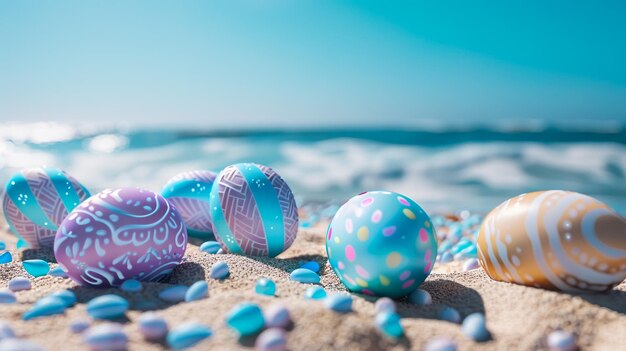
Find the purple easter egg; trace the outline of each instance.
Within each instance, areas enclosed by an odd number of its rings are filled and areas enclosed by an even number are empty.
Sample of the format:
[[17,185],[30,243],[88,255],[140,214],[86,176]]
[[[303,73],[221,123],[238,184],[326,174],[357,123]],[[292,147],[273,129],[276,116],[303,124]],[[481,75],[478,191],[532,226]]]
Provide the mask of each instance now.
[[212,189],[210,199],[211,213],[215,237],[227,252],[257,256],[276,256],[289,248],[295,239],[298,228],[298,217],[296,203],[292,192],[287,184],[275,171],[268,167],[251,163],[242,163],[227,167],[218,174]]
[[188,234],[191,236],[203,238],[213,238],[212,222],[210,214],[210,210],[209,199],[212,186],[217,174],[213,172],[204,170],[197,170],[180,173],[168,181],[161,192],[161,195],[174,205],[180,214],[187,228]]
[[69,277],[80,284],[95,287],[117,287],[127,280],[156,281],[169,274],[181,261],[184,255],[188,239],[186,229],[178,212],[167,200],[160,195],[151,191],[135,188],[118,188],[105,190],[89,198],[70,213],[60,226],[54,242],[54,251],[57,262],[64,267]]

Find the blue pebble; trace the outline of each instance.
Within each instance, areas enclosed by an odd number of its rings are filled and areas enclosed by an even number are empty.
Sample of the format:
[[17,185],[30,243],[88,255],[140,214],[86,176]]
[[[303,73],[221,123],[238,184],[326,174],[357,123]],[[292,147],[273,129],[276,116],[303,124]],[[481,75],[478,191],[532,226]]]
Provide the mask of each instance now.
[[555,351],[573,351],[579,349],[577,345],[576,338],[572,333],[565,331],[561,330],[557,330],[550,333],[547,338],[547,345],[550,350]]
[[30,274],[35,277],[46,276],[50,270],[49,263],[43,260],[39,259],[33,259],[31,260],[27,260],[22,262],[23,268]]
[[218,279],[220,280],[224,279],[228,277],[230,273],[229,268],[226,262],[220,261],[213,264],[210,271],[210,277],[214,279]]
[[312,286],[308,288],[307,289],[305,293],[305,298],[308,299],[312,299],[317,300],[326,298],[327,294],[324,288],[319,286]]
[[396,312],[396,306],[394,301],[390,298],[386,297],[382,297],[377,300],[375,304],[375,309],[377,313],[390,312]]
[[274,295],[276,291],[276,285],[273,280],[266,278],[261,278],[256,281],[255,288],[255,292],[259,294],[271,296],[275,296]]
[[269,328],[286,328],[291,322],[291,317],[288,309],[282,304],[278,303],[270,306],[266,308],[263,312],[263,316],[265,321],[265,326]]
[[408,301],[413,304],[420,305],[428,305],[432,303],[432,298],[430,294],[426,291],[422,289],[417,289],[411,293],[408,297]]
[[290,275],[290,279],[301,283],[306,283],[317,284],[320,282],[320,278],[318,274],[308,269],[302,268],[298,268],[293,271]]
[[3,304],[11,304],[16,302],[16,297],[14,293],[11,290],[7,289],[0,289],[0,303]]
[[191,322],[183,324],[172,329],[167,335],[167,343],[171,349],[180,350],[190,347],[211,336],[212,334],[211,329],[198,323]]
[[43,351],[44,349],[39,346],[39,345],[28,340],[16,338],[9,338],[0,340],[0,350],[5,351]]
[[63,314],[67,308],[63,300],[59,299],[61,298],[47,296],[39,300],[26,312],[22,316],[22,320],[28,320],[40,317],[55,315],[59,314]]
[[210,254],[215,254],[221,249],[221,245],[216,241],[207,241],[203,243],[202,243],[200,247],[200,251]]
[[32,286],[30,279],[29,279],[25,277],[18,277],[20,276],[12,278],[8,283],[8,286],[9,290],[13,291],[13,292],[25,290],[30,290]]
[[454,257],[450,252],[446,251],[441,256],[440,262],[443,263],[448,263],[453,261],[454,259]]
[[344,313],[352,311],[352,296],[345,294],[334,294],[336,295],[331,295],[326,298],[324,302],[326,307],[337,312]]
[[51,269],[49,273],[49,275],[56,277],[67,278],[68,276],[66,272],[59,266],[56,267]]
[[15,334],[13,329],[6,321],[0,320],[0,340],[7,338],[11,338],[15,337]]
[[73,320],[70,324],[70,328],[71,332],[76,334],[81,333],[86,330],[90,327],[90,323],[89,320],[83,319],[76,319],[78,320]]
[[5,250],[6,248],[6,244],[2,241],[0,241],[0,250]]
[[395,338],[397,338],[403,335],[403,328],[400,322],[400,317],[397,313],[393,312],[384,312],[376,314],[375,323],[377,328],[382,332],[388,336]]
[[265,322],[262,312],[258,305],[251,303],[241,303],[229,311],[226,318],[226,324],[243,336],[254,334],[263,329]]
[[320,268],[320,265],[315,261],[309,261],[300,266],[300,268],[308,269],[316,273],[318,273]]
[[424,351],[457,351],[457,347],[456,343],[452,340],[446,337],[436,337],[427,342],[424,348]]
[[127,346],[129,340],[121,325],[108,323],[110,324],[103,324],[95,326],[86,331],[83,335],[84,342],[93,350],[99,351],[112,350],[110,351],[126,350]]
[[189,288],[189,287],[182,285],[173,286],[168,288],[164,290],[159,293],[159,298],[167,302],[172,303],[176,303],[181,302],[185,300],[185,296]]
[[22,239],[19,239],[16,244],[16,248],[18,249],[25,248],[29,247],[28,243]]
[[0,264],[4,264],[12,262],[12,256],[10,252],[8,251],[6,251],[0,254]]
[[472,313],[465,318],[462,323],[462,332],[468,337],[478,342],[490,340],[490,334],[487,329],[484,314],[480,313]]
[[137,292],[141,291],[143,287],[140,281],[133,279],[127,279],[129,280],[125,280],[120,286],[120,290],[127,292]]
[[123,316],[129,308],[129,304],[127,300],[120,296],[111,294],[107,294],[94,298],[87,303],[87,311],[90,316],[95,319],[114,319]]
[[209,287],[207,281],[201,280],[203,281],[198,281],[191,285],[186,292],[184,298],[185,301],[188,302],[199,300],[208,297],[208,291]]
[[62,290],[50,294],[50,295],[47,296],[53,297],[60,298],[65,304],[68,308],[73,306],[77,302],[77,298],[74,292],[69,290]]
[[168,332],[168,327],[167,323],[164,318],[152,312],[146,312],[139,317],[138,322],[139,330],[143,336],[147,340],[159,340],[164,339]]
[[452,248],[453,244],[451,241],[444,241],[438,248],[438,252],[443,252],[448,251]]
[[285,351],[287,342],[285,331],[279,328],[271,328],[262,332],[257,338],[255,342],[255,349],[259,351]]
[[451,322],[456,323],[460,323],[461,319],[459,312],[455,309],[451,307],[445,307],[444,309],[440,311],[439,316],[440,319]]

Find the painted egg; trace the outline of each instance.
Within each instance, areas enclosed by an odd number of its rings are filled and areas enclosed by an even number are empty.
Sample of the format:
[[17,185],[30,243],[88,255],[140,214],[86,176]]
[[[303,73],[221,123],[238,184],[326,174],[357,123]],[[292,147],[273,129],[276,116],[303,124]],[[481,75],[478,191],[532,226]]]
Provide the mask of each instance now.
[[9,180],[3,200],[3,208],[5,217],[12,232],[17,236],[27,242],[30,248],[52,247],[58,227],[71,211],[90,196],[88,190],[74,178],[60,169],[50,168],[32,168],[20,171]]
[[64,267],[69,277],[80,284],[96,287],[117,287],[127,280],[156,281],[169,274],[181,261],[185,252],[188,239],[186,229],[178,212],[160,195],[151,191],[134,188],[119,188],[105,190],[91,197],[70,213],[60,226],[54,244],[54,253],[58,263]]
[[477,243],[480,263],[488,275],[495,280],[548,289],[572,292],[606,291],[626,279],[626,220],[602,203],[586,195],[565,191],[543,191],[520,195],[501,204],[490,213],[484,220],[479,233]]
[[175,206],[182,218],[187,228],[188,235],[203,238],[213,238],[213,233],[209,202],[211,189],[216,176],[214,172],[202,170],[183,172],[170,179],[161,192],[162,196]]
[[381,191],[374,191],[361,194],[352,198],[339,209],[329,226],[326,237],[326,249],[330,264],[341,281],[349,290],[364,294],[397,298],[410,294],[424,281],[431,271],[436,258],[437,246],[434,228],[429,217],[419,205],[407,197],[396,193]]
[[287,184],[275,171],[268,167],[251,163],[244,163],[229,166],[219,173],[212,189],[210,198],[211,214],[215,236],[226,252],[258,256],[276,256],[289,248],[295,239],[298,228],[298,219],[296,203],[292,192]]

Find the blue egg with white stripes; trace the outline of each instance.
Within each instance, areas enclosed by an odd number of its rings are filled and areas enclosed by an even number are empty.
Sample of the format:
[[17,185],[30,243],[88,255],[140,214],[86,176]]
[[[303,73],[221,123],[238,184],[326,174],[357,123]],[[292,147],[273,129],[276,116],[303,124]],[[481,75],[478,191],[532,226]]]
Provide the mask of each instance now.
[[3,199],[3,211],[8,224],[13,233],[28,244],[30,248],[52,247],[58,227],[71,211],[90,196],[89,191],[73,177],[61,169],[43,167],[24,169],[17,173],[8,181]]

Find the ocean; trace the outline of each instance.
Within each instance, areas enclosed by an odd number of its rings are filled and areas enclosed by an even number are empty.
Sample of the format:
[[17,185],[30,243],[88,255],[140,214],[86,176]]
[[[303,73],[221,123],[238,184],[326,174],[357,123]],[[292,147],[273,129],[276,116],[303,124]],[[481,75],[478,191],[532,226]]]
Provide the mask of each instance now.
[[402,193],[414,199],[430,212],[466,210],[485,213],[506,199],[525,192],[552,189],[570,190],[594,196],[622,214],[626,213],[626,125],[620,125],[598,128],[531,126],[511,128],[489,128],[482,126],[452,126],[432,128],[311,129],[205,130],[194,128],[157,128],[82,126],[58,123],[0,123],[0,180],[4,185],[13,172],[21,168],[46,165],[63,169],[78,179],[93,192],[109,187],[136,186],[158,191],[173,176],[182,171],[201,169],[218,171],[227,165],[240,162],[254,162],[267,165],[277,170],[292,188],[299,205],[320,208],[335,208],[353,195],[370,190],[388,190]]

